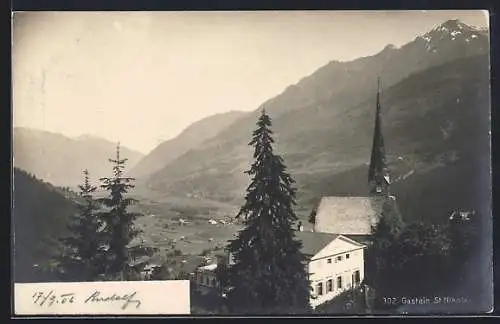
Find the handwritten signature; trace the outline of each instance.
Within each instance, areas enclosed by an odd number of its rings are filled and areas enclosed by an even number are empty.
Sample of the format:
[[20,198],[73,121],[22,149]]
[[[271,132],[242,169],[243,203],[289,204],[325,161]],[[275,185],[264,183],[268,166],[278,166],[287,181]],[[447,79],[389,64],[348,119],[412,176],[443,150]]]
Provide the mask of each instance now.
[[137,309],[142,304],[140,300],[134,298],[138,292],[135,291],[129,294],[118,295],[114,293],[110,296],[104,296],[106,297],[101,296],[101,291],[94,291],[83,303],[96,303],[107,302],[124,301],[124,302],[121,308],[124,310],[131,304],[135,304]]
[[[141,302],[137,297],[137,291],[133,291],[132,293],[122,294],[113,293],[109,295],[104,295],[100,290],[95,290],[89,296],[82,299],[84,304],[97,303],[102,303],[123,302],[121,308],[123,310],[127,309],[131,305],[135,304],[136,308],[140,308]],[[40,291],[34,293],[32,297],[35,305],[50,307],[55,304],[70,304],[78,302],[78,296],[74,293],[67,293],[59,294],[52,290],[48,292]]]

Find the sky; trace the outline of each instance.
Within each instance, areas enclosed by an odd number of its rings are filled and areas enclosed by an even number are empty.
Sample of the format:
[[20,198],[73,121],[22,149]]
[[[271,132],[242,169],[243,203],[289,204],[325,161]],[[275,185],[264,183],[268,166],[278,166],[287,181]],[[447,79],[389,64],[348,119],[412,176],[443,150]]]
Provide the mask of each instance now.
[[250,111],[332,60],[347,61],[379,52],[388,44],[401,46],[449,19],[459,19],[466,24],[482,27],[488,27],[488,13],[484,11],[412,11],[373,12],[317,11],[257,12],[15,12],[13,18],[12,55],[13,97],[13,125],[60,133],[72,137],[89,134],[120,142],[130,148],[147,153],[160,143],[176,136],[191,123],[208,116],[233,110]]

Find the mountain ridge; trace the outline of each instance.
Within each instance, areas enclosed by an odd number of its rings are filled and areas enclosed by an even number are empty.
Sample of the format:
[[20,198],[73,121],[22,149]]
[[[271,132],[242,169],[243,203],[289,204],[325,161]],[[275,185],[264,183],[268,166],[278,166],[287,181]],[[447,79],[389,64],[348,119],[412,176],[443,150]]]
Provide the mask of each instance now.
[[[116,144],[106,139],[96,136],[88,136],[73,138],[59,133],[23,127],[13,127],[13,165],[33,174],[39,178],[58,186],[69,186],[73,187],[81,183],[83,170],[88,169],[91,176],[96,179],[111,174],[112,167],[107,160],[113,157],[116,151]],[[132,166],[144,155],[140,152],[121,146],[122,157],[128,158],[128,167]]]
[[221,129],[223,129],[238,119],[246,114],[247,112],[232,110],[227,112],[211,115],[201,119],[191,124],[182,131],[179,135],[156,146],[149,154],[145,156],[131,169],[130,174],[139,178],[157,171],[174,159],[190,150],[202,145],[204,142],[217,135]]
[[[457,20],[449,20],[429,31],[416,36],[413,40],[399,47],[389,44],[376,54],[357,58],[347,62],[333,60],[315,70],[312,74],[301,78],[298,82],[287,87],[278,95],[265,101],[260,107],[266,107],[273,114],[273,118],[277,118],[281,114],[296,109],[306,108],[311,105],[326,102],[336,96],[336,107],[342,106],[346,107],[359,105],[366,98],[373,95],[375,91],[377,76],[382,76],[382,89],[399,82],[413,73],[462,57],[472,56],[486,52],[488,39],[487,32],[472,26],[468,26]],[[243,141],[245,135],[240,131],[254,126],[252,121],[257,117],[257,110],[248,113],[246,118],[241,118],[220,131],[218,136],[214,136],[205,142],[206,146],[219,145],[229,141]],[[466,48],[458,47],[456,43],[450,44],[449,39],[442,39],[444,29],[454,32],[460,32],[465,38],[475,36],[474,41],[481,46],[476,47],[468,43]],[[427,42],[433,39],[437,39],[433,44],[441,42],[442,53],[429,52]],[[417,64],[410,64],[405,60],[399,63],[394,62],[407,55],[409,49]],[[153,174],[161,169],[156,166],[153,171],[144,171],[136,175],[143,177]],[[355,88],[359,79],[363,80],[362,94]],[[326,89],[322,89],[327,84],[343,85]],[[372,76],[372,82],[366,78],[367,70]],[[168,159],[162,167],[170,163],[174,159]],[[430,39],[422,43],[423,37]],[[313,90],[304,90],[304,88],[313,88]],[[185,154],[191,154],[186,149]],[[427,60],[421,58],[427,56]],[[236,138],[234,134],[240,134]]]

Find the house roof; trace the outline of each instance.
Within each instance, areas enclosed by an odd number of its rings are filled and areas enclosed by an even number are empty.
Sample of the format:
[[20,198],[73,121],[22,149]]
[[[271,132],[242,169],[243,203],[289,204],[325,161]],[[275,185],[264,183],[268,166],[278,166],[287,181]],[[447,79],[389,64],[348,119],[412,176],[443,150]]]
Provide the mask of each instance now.
[[302,242],[301,252],[306,255],[312,256],[316,254],[334,240],[340,235],[335,234],[327,233],[308,232],[299,231],[295,232],[296,238]]
[[371,234],[371,226],[375,225],[382,210],[383,200],[379,198],[367,197],[323,197],[318,207],[316,217],[314,228],[315,232],[336,233],[346,235],[364,235]]
[[365,243],[370,241],[370,239],[371,235],[365,234],[355,234],[351,235],[342,235],[347,238],[355,241],[361,244],[365,244]]

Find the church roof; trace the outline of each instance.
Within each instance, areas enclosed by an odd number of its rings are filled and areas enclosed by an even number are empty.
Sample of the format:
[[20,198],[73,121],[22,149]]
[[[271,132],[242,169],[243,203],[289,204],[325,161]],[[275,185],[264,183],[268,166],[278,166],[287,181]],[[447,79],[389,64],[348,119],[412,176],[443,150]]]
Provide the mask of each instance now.
[[327,233],[308,232],[299,231],[295,232],[296,238],[302,242],[302,246],[301,251],[304,255],[313,256],[317,254],[321,250],[338,237],[340,235]]
[[336,233],[344,235],[367,235],[371,234],[372,225],[375,225],[382,211],[383,200],[379,198],[367,197],[323,197],[320,202],[317,211],[314,228],[315,232],[332,233]]

